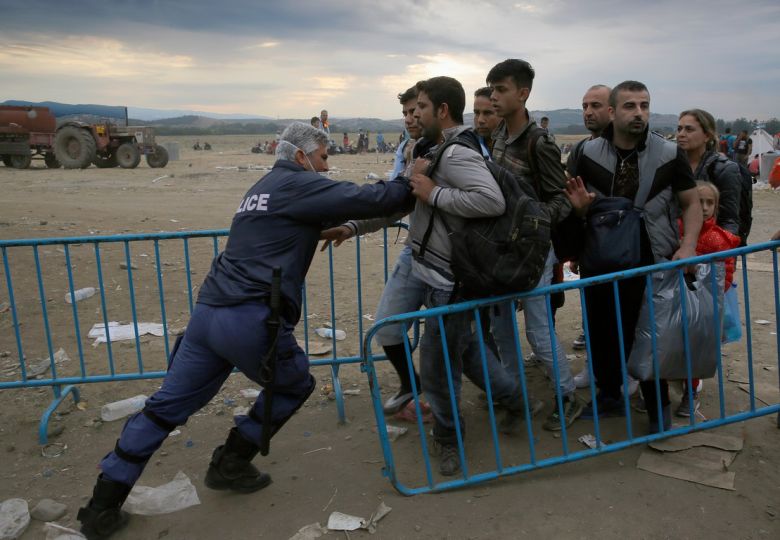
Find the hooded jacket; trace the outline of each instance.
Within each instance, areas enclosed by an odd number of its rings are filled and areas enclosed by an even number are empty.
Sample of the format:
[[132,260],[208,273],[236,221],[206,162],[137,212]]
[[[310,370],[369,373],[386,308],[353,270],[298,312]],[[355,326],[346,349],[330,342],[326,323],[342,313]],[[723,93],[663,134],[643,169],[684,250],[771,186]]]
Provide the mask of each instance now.
[[[453,144],[446,149],[438,165],[432,174],[432,179],[436,184],[427,204],[418,200],[410,218],[411,225],[407,243],[411,245],[417,262],[422,265],[435,271],[450,282],[454,279],[450,265],[451,245],[447,230],[442,218],[447,220],[447,226],[453,230],[461,230],[465,219],[498,216],[505,212],[505,200],[500,188],[485,163],[483,156],[470,148],[459,144]],[[461,125],[443,130],[445,142],[471,128]],[[433,213],[433,208],[437,210],[425,251],[421,253],[421,246]]]

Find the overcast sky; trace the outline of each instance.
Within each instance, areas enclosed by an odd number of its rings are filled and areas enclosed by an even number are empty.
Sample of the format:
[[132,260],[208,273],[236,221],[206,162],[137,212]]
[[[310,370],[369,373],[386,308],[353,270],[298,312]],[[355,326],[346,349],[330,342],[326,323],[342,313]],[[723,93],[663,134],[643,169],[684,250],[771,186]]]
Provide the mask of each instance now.
[[584,90],[594,83],[614,84],[629,78],[645,82],[651,91],[653,113],[676,113],[690,107],[705,108],[718,117],[732,119],[740,116],[763,119],[780,115],[780,41],[778,31],[780,4],[777,0],[580,0],[479,1],[391,0],[385,2],[254,0],[0,0],[0,99],[44,100],[304,118],[327,108],[333,117],[364,116],[388,119],[400,116],[396,95],[420,79],[444,74],[458,78],[470,96],[494,64],[509,57],[528,59],[538,74],[528,105],[532,109],[579,108]]

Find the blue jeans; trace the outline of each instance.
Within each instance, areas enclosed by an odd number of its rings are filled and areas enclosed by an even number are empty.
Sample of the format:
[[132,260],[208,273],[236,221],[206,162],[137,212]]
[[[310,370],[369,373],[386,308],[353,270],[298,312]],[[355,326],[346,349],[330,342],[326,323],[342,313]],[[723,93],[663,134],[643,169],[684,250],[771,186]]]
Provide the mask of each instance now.
[[[523,311],[526,329],[526,336],[534,353],[544,366],[549,377],[554,381],[553,352],[545,295],[523,299]],[[496,306],[491,312],[492,331],[502,364],[509,370],[517,375],[519,366],[515,348],[513,322],[509,303]],[[570,365],[560,341],[553,328],[552,336],[556,347],[560,391],[564,396],[573,393],[576,388],[571,372]],[[552,248],[545,264],[544,272],[536,288],[546,287],[551,284],[553,272],[552,268],[556,261]]]
[[[260,364],[270,344],[266,326],[269,309],[265,304],[244,303],[239,305],[219,307],[197,304],[182,340],[173,353],[173,358],[160,390],[148,399],[144,411],[129,418],[117,443],[123,454],[128,454],[135,459],[128,461],[112,450],[101,462],[100,467],[107,479],[132,486],[140,476],[148,460],[176,425],[183,425],[191,415],[207,404],[215,396],[234,367],[259,384],[258,375]],[[272,429],[274,433],[302,404],[314,389],[314,378],[309,372],[309,359],[298,345],[293,334],[294,326],[283,322],[279,329],[272,415],[272,426],[265,426],[250,416],[242,415],[233,417],[242,437],[259,445],[263,429]],[[265,391],[261,391],[253,406],[254,417],[261,419],[263,415]]]
[[[426,285],[421,280],[414,278],[411,274],[412,252],[411,247],[405,246],[399,255],[394,268],[386,283],[377,307],[375,316],[376,320],[417,310],[422,305]],[[376,342],[382,347],[402,344],[406,333],[411,325],[411,321],[407,323],[401,323],[385,326],[378,330],[375,336]]]
[[[440,442],[455,443],[454,415],[452,408],[444,354],[444,342],[446,342],[454,392],[459,421],[463,425],[459,404],[462,378],[464,373],[478,386],[484,390],[486,384],[478,348],[470,327],[471,312],[461,312],[443,316],[443,326],[446,339],[442,341],[442,330],[436,317],[426,319],[420,343],[420,368],[421,384],[425,391],[435,419],[434,436]],[[403,249],[383,292],[376,314],[377,321],[389,316],[416,311],[421,307],[432,308],[451,303],[452,291],[431,287],[412,271],[412,250]],[[493,397],[508,407],[519,409],[523,404],[516,378],[501,365],[495,355],[487,350],[486,359],[489,380]],[[385,326],[377,332],[376,339],[383,347],[403,343],[403,335],[408,330],[410,323]]]

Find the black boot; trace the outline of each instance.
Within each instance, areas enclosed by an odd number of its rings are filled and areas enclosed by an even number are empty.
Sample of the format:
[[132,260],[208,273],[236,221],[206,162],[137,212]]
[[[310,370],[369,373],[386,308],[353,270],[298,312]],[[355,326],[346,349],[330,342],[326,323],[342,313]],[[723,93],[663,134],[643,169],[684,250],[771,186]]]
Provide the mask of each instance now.
[[259,448],[253,443],[245,439],[234,426],[230,432],[225,444],[215,448],[205,479],[206,487],[217,490],[231,490],[241,493],[250,493],[268,486],[271,482],[271,476],[261,472],[250,462],[258,454]]
[[81,532],[90,540],[99,540],[107,538],[115,532],[125,526],[129,517],[127,513],[122,511],[121,507],[131,490],[131,486],[117,482],[104,479],[102,473],[98,478],[93,491],[93,495],[86,507],[79,509],[77,519],[82,523]]

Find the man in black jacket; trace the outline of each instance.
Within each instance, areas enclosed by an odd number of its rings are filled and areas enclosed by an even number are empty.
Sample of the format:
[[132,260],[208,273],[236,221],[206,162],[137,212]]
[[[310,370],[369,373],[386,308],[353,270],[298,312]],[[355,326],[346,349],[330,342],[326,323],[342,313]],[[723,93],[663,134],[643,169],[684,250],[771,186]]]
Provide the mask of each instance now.
[[[597,197],[622,197],[634,201],[642,188],[648,191],[639,237],[634,240],[641,246],[641,261],[635,266],[642,266],[671,259],[676,260],[695,256],[695,248],[703,218],[695,183],[686,155],[676,145],[649,131],[650,95],[645,85],[636,81],[625,81],[614,88],[610,95],[610,107],[613,120],[601,137],[587,142],[575,164],[576,177],[568,181],[566,194],[578,215],[586,219],[590,206]],[[623,415],[625,410],[620,388],[622,382],[621,353],[617,330],[618,319],[612,283],[584,288],[594,373],[599,391],[595,405],[591,403],[582,414],[582,418]],[[619,280],[620,318],[622,325],[624,359],[628,359],[632,348],[635,329],[645,289],[645,276]],[[660,405],[664,429],[670,429],[671,419],[667,383],[661,380],[661,403],[657,404],[654,381],[640,382],[647,408],[651,433],[659,432],[658,411]],[[581,261],[580,270],[584,278],[600,274]],[[679,239],[676,219],[681,208],[685,235]]]

